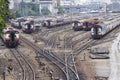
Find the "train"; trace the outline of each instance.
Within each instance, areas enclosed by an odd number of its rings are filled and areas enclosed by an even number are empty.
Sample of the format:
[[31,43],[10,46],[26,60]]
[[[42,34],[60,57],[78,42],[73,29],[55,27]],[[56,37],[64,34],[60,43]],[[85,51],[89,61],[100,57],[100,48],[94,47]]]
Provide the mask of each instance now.
[[23,25],[22,31],[25,33],[30,34],[34,32],[35,30],[34,26],[33,26],[32,22],[26,21]]
[[82,25],[82,23],[81,22],[76,20],[76,21],[73,22],[72,27],[73,25],[73,30],[78,31],[83,30]]
[[48,28],[51,28],[59,26],[71,24],[73,21],[72,20],[62,19],[55,20],[53,19],[50,19],[46,20],[44,25]]
[[108,33],[114,29],[118,26],[120,26],[120,20],[119,16],[115,18],[108,21],[102,21],[98,22],[98,20],[96,21],[95,22],[92,26],[91,31],[91,35],[93,39],[100,39]]
[[92,25],[91,20],[85,19],[87,20],[81,21],[77,20],[79,21],[74,21],[72,25],[73,26],[73,30],[78,31],[80,30],[89,31],[91,30],[91,23]]
[[13,28],[10,26],[6,26],[2,31],[1,37],[6,46],[6,47],[13,48],[17,47],[19,44],[19,31],[17,29]]
[[23,18],[17,18],[19,19],[14,19],[10,20],[12,26],[17,29],[22,29],[22,26],[23,24],[26,20]]

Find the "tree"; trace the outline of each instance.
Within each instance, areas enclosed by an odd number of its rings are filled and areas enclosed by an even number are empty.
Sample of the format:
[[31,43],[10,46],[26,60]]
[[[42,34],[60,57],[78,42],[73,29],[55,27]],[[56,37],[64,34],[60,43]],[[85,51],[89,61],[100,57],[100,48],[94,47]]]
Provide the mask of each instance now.
[[3,17],[0,16],[0,32],[1,34],[3,27],[4,29],[5,23],[5,19],[4,21]]
[[[39,5],[38,4],[30,3],[21,2],[20,5],[21,6],[20,9],[21,7],[20,11],[20,15],[23,16],[39,16]],[[17,15],[16,17],[18,17]]]
[[58,14],[64,14],[64,8],[60,6],[58,6]]
[[9,18],[11,14],[10,15],[9,6],[9,1],[7,0],[0,0],[0,16],[5,20],[7,20],[8,16]]
[[7,0],[0,0],[0,33],[1,31],[5,25],[5,23],[8,19],[8,17],[9,19],[11,15],[9,9],[9,1]]
[[46,7],[42,9],[41,12],[43,15],[47,15],[51,14],[50,10]]
[[21,17],[22,16],[21,12],[22,13],[20,10],[16,10],[16,12],[14,14],[15,17]]

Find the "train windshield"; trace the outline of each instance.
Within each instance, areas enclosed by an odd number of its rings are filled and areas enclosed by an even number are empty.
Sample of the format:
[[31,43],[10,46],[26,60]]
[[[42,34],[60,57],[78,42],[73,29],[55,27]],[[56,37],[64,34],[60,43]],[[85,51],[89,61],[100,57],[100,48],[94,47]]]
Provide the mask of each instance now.
[[74,26],[78,26],[78,23],[76,22],[75,21]]
[[51,24],[51,21],[48,21],[48,26],[52,25]]
[[89,22],[85,22],[84,21],[83,26],[89,26],[90,25]]
[[98,26],[99,27],[95,27],[91,29],[91,33],[92,32],[97,35],[100,33],[101,33],[102,29],[102,27]]
[[32,28],[31,27],[31,24],[28,24],[28,29]]
[[9,36],[12,42],[13,41],[14,41],[16,36],[14,32],[11,32]]

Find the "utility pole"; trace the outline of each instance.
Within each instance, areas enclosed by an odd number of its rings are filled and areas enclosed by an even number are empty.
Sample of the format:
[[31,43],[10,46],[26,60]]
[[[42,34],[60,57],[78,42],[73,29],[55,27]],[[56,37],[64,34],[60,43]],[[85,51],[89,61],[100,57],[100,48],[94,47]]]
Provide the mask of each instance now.
[[71,21],[72,23],[73,12],[73,8],[74,0],[71,0],[70,4],[70,8],[71,12],[70,10],[71,14]]
[[25,16],[25,12],[24,11],[25,7],[24,4],[24,0],[22,0],[21,5],[21,12],[23,16]]
[[107,3],[104,3],[103,7],[104,7],[105,16],[107,13]]
[[4,70],[3,75],[3,80],[6,80],[6,72]]

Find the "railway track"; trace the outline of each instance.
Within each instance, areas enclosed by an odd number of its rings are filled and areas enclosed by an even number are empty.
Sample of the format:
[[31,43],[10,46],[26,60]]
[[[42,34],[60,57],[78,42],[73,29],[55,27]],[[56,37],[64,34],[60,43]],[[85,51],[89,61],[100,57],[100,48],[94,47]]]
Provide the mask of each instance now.
[[67,77],[67,73],[65,69],[66,64],[65,63],[64,61],[59,58],[51,52],[50,52],[46,50],[44,51],[43,49],[32,43],[23,37],[21,35],[21,40],[28,45],[34,50],[40,54],[42,55],[53,63],[62,70],[66,77],[66,80],[79,80],[79,79],[76,73],[71,66],[68,65],[68,70],[72,72],[69,74],[73,76],[69,76],[69,78]]
[[[71,29],[71,26],[68,26],[68,27],[67,26],[64,26],[64,27],[56,27],[56,28],[51,28],[51,29],[43,31],[39,34],[39,38],[38,39],[42,40],[45,44],[47,44],[47,45],[51,44],[51,42],[56,40],[53,40],[54,38],[56,39],[54,36],[53,38],[49,38],[48,40],[45,38],[44,37],[47,36],[48,34],[52,33],[52,34],[55,34],[56,35],[56,32],[58,34],[67,31],[73,30]],[[68,28],[66,30],[63,30],[63,29]],[[62,31],[61,30],[62,30]],[[60,31],[60,32],[59,32]],[[55,42],[54,42],[55,43]],[[54,46],[53,47],[54,47]]]
[[[100,40],[95,43],[94,45],[99,45],[99,44],[108,42],[114,40],[114,38],[117,36],[115,36],[117,32],[118,34],[120,30],[120,26],[118,27],[111,32],[105,36]],[[108,39],[108,37],[109,37],[109,38]]]
[[[52,62],[62,70],[65,75],[67,80],[71,80],[69,79],[74,80],[80,80],[79,75],[78,77],[78,72],[75,65],[74,55],[77,54],[82,51],[86,49],[90,46],[96,42],[96,40],[93,40],[91,39],[80,47],[76,49],[73,53],[74,53],[76,54],[65,55],[65,61],[64,61],[60,59],[51,52],[50,52],[46,50],[45,51],[41,48],[31,43],[27,40],[23,38],[22,37],[22,41],[23,41],[30,46],[36,51],[41,54]],[[70,48],[68,47],[72,48],[70,47],[71,45],[71,41],[72,37],[67,37],[65,41],[66,41],[66,46],[69,46],[66,48]],[[54,45],[56,44],[51,44],[52,43],[56,40],[54,39],[55,40],[50,40],[49,43],[50,41],[50,45]],[[70,62],[70,60],[73,64],[71,66]],[[68,39],[68,44],[67,42]]]
[[[68,77],[71,76],[72,77],[74,75],[71,75],[71,72],[68,68],[68,66],[71,66],[74,71],[75,72],[78,79],[76,80],[81,80],[78,73],[75,63],[74,57],[72,51],[73,47],[72,49],[73,45],[72,44],[72,39],[73,37],[78,35],[80,34],[73,35],[75,36],[70,36],[72,35],[69,33],[65,35],[64,38],[64,45],[65,53],[64,51],[65,57],[66,69]],[[69,52],[65,52],[68,50],[72,50]]]
[[46,41],[47,46],[51,46],[49,47],[54,48],[56,47],[59,42],[60,44],[60,38],[59,34],[61,33],[65,33],[68,32],[69,33],[73,31],[70,29],[66,29],[68,30],[64,30],[55,34],[54,34],[49,38],[47,42]]
[[21,69],[21,74],[22,74],[20,78],[20,80],[35,80],[35,72],[33,68],[26,58],[24,57],[23,53],[16,48],[14,49],[10,49],[10,50],[18,63]]
[[[72,52],[76,54],[75,55],[79,54],[80,52],[86,49],[91,46],[97,44],[95,43],[99,42],[99,44],[103,42],[105,39],[105,37],[109,37],[111,33],[117,30],[116,28],[112,30],[106,34],[105,34],[101,40],[101,41],[90,39],[92,38],[88,36],[84,37],[83,36],[83,40],[82,38],[81,41],[86,40],[82,45],[79,46],[81,47],[74,48],[76,49]],[[106,17],[108,16],[104,17],[107,18],[108,21],[110,18],[113,20],[113,18],[115,18],[120,17],[118,15],[114,15],[113,17]],[[77,43],[76,42],[74,43],[73,44],[73,45]],[[117,26],[116,26],[116,27],[120,28]],[[88,39],[86,38],[89,37]],[[108,25],[109,25],[109,24],[108,23]],[[80,43],[81,43],[81,42],[80,41]]]

